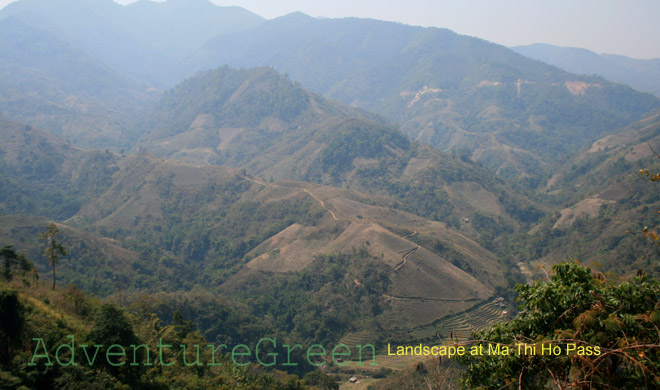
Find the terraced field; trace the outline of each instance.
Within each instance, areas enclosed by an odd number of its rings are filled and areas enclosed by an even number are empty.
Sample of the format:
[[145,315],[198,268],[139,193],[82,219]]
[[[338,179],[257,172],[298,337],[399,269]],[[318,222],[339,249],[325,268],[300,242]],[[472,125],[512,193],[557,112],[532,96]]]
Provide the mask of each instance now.
[[[487,328],[495,322],[509,318],[509,314],[500,298],[496,298],[487,302],[483,302],[463,312],[442,318],[429,324],[405,330],[370,332],[363,331],[349,334],[339,342],[353,348],[357,345],[384,343],[384,337],[393,340],[400,340],[400,345],[416,345],[420,343],[430,346],[455,342],[463,342],[468,340],[472,332]],[[375,370],[383,367],[395,370],[401,370],[420,360],[424,360],[424,357],[414,356],[400,356],[388,355],[387,346],[379,346],[376,357],[377,366],[372,366]],[[368,369],[371,359],[363,358],[363,362],[368,363],[361,368]],[[354,367],[358,362],[352,362],[348,367]],[[391,342],[393,349],[395,342]]]

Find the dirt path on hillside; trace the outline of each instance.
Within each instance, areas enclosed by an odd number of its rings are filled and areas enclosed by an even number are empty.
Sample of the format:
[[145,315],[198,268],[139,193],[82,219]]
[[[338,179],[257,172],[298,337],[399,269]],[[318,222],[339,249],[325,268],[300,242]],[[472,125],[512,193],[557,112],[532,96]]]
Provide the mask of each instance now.
[[407,264],[407,257],[411,254],[420,249],[421,248],[419,245],[416,247],[406,251],[402,257],[402,262],[391,270],[391,272],[396,272],[406,264]]
[[252,177],[246,176],[239,176],[240,178],[249,181],[266,187],[289,188],[295,188],[310,195],[311,197],[320,203],[321,207],[325,210],[331,215],[334,220],[338,220],[337,216],[332,210],[328,209],[323,201],[310,191],[308,189],[300,187],[282,186],[277,184],[271,183],[267,183]]
[[478,298],[461,299],[443,298],[437,298],[415,297],[409,297],[393,296],[383,293],[381,296],[389,299],[401,301],[430,301],[453,302],[461,302],[478,301],[482,301],[482,299]]
[[320,203],[323,208],[330,213],[334,220],[338,220],[334,212],[326,207],[324,201],[319,198],[313,194],[313,193],[308,190],[304,188],[302,190],[308,194]]
[[[407,250],[405,252],[402,256],[402,263],[399,264],[392,269],[391,272],[396,272],[406,264],[407,264],[407,257],[414,252],[420,249],[421,248],[418,244],[417,247]],[[417,235],[417,231],[413,231],[413,232],[404,236],[402,236],[403,239]]]

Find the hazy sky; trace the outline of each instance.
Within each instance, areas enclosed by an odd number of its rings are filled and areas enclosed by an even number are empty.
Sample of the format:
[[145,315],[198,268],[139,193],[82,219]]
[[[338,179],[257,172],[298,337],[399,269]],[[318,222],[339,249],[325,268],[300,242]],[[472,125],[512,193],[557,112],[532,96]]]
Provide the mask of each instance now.
[[[341,17],[349,16],[366,17],[400,22],[413,25],[446,27],[458,33],[475,36],[508,46],[528,44],[542,42],[562,46],[583,47],[601,53],[621,54],[636,58],[660,58],[660,1],[656,0],[448,0],[212,0],[215,4],[240,6],[269,19],[298,10],[312,16]],[[115,0],[124,5],[132,0]],[[0,0],[1,7],[12,0]]]

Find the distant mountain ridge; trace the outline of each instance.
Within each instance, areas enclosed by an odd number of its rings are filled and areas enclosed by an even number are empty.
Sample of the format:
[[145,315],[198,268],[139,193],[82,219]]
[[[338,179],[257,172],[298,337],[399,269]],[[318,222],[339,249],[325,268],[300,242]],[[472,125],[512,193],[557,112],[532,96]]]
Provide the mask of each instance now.
[[127,6],[120,5],[111,0],[78,1],[74,0],[20,0],[0,9],[0,50],[3,54],[0,58],[0,115],[47,130],[83,147],[128,150],[138,139],[133,115],[144,112],[158,96],[172,66],[214,35],[256,26],[264,19],[239,7],[219,7],[205,0],[156,2],[142,0]]
[[154,97],[146,87],[75,46],[57,36],[30,26],[14,16],[0,19],[0,50],[3,54],[0,58],[0,83],[3,87],[0,93],[0,115],[40,127],[82,146],[99,148],[110,147],[119,149],[126,148],[135,137],[131,124],[133,114],[146,108]]
[[243,30],[254,27],[262,22],[263,18],[240,7],[219,7],[206,0],[156,2],[143,0],[124,6],[109,0],[80,1],[76,0],[20,0],[0,9],[0,19],[14,17],[35,28],[46,31],[68,41],[116,69],[141,81],[161,87],[172,85],[167,81],[170,68],[209,39],[219,34]]
[[[143,1],[124,7],[107,0],[81,4],[68,0],[21,0],[0,11],[0,20],[13,16],[25,24],[51,33],[103,62],[127,78],[139,81],[140,85],[169,87],[199,71],[214,69],[223,64],[246,68],[268,66],[285,73],[311,91],[375,113],[400,126],[401,130],[412,139],[425,142],[443,151],[466,154],[503,177],[522,181],[527,188],[535,188],[542,183],[544,172],[596,139],[632,122],[660,105],[660,99],[598,77],[576,75],[525,57],[505,47],[472,37],[462,36],[445,29],[416,27],[367,19],[316,19],[299,12],[267,21],[242,9],[218,7],[206,1],[154,3]],[[137,138],[134,131],[121,145],[134,145]],[[104,126],[116,138],[127,137],[110,126]],[[173,23],[177,15],[183,15],[181,24]],[[136,124],[126,123],[119,127],[137,128]],[[32,123],[25,116],[14,119]],[[85,140],[82,145],[99,145]]]
[[301,13],[293,13],[261,24],[250,30],[216,37],[183,63],[179,69],[201,69],[224,64],[241,67],[270,66],[289,75],[310,90],[377,113],[402,126],[401,130],[412,138],[426,142],[442,150],[468,148],[474,158],[505,177],[532,178],[557,156],[573,153],[594,138],[627,124],[660,104],[656,98],[598,78],[575,75],[520,55],[507,48],[475,38],[459,35],[445,29],[415,27],[367,19],[315,19]]
[[562,47],[540,43],[529,45],[512,47],[512,49],[524,55],[558,67],[570,72],[589,75],[597,74],[609,80],[629,85],[638,90],[654,94],[660,97],[660,58],[652,59],[636,59],[620,55],[606,54],[598,54],[587,49],[568,47]]

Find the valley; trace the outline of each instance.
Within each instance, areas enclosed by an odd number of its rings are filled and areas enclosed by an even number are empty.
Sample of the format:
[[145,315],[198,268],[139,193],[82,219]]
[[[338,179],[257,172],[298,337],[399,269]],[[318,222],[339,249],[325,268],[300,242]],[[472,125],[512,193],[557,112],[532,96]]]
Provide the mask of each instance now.
[[[597,75],[581,75],[529,58],[503,46],[444,29],[357,18],[314,18],[299,12],[267,20],[240,7],[222,7],[204,0],[154,2],[143,0],[124,6],[109,0],[21,0],[0,9],[0,219],[0,243],[5,268],[0,283],[0,302],[18,321],[0,329],[0,388],[65,388],[63,383],[112,388],[328,389],[356,374],[378,388],[404,388],[432,368],[454,386],[466,368],[456,363],[387,355],[386,345],[469,343],[477,332],[523,318],[520,290],[552,280],[556,264],[576,260],[591,267],[597,279],[614,283],[636,275],[660,276],[658,236],[660,198],[655,177],[660,149],[660,99]],[[75,368],[29,365],[35,333],[55,346],[75,334],[76,342],[125,345],[171,343],[170,361],[185,361],[186,352],[175,345],[227,344],[255,348],[259,339],[276,338],[292,345],[372,345],[378,367],[347,367],[329,361],[321,370],[301,352],[287,351],[294,364],[244,366],[223,357],[223,368],[99,366]],[[66,253],[53,261],[44,255],[43,230],[54,225]],[[56,268],[58,288],[48,289]],[[275,354],[285,351],[275,345],[268,351]]]

